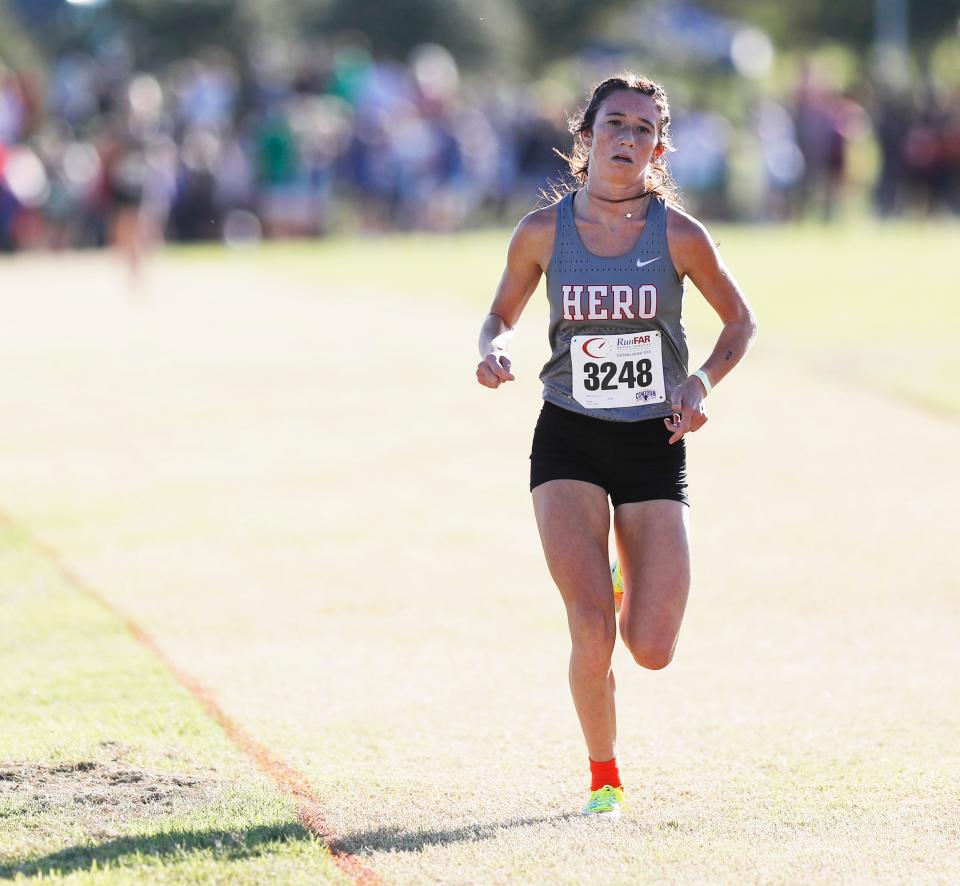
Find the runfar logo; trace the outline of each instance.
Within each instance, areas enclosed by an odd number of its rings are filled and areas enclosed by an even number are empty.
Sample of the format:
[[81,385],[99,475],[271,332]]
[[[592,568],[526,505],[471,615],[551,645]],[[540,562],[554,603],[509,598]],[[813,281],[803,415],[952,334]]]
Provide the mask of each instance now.
[[586,339],[582,346],[584,353],[593,358],[601,358],[605,356],[609,348],[609,340],[597,337]]

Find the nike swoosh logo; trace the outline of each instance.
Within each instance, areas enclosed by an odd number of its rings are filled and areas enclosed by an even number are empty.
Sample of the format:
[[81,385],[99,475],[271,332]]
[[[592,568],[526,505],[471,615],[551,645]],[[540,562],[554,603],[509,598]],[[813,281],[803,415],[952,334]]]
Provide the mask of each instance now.
[[657,261],[660,257],[658,256],[653,259],[647,261],[641,262],[638,258],[636,265],[639,269],[653,262]]

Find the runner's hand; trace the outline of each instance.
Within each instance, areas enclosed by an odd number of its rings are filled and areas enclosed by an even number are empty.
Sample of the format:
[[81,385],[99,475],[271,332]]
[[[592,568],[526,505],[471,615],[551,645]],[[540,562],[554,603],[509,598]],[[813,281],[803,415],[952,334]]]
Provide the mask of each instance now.
[[495,389],[505,382],[515,380],[514,375],[510,372],[511,366],[511,361],[508,355],[501,350],[487,355],[485,359],[478,365],[476,374],[478,381],[481,385]]
[[664,419],[665,426],[673,433],[667,443],[673,444],[682,438],[686,433],[698,431],[708,419],[702,402],[706,395],[703,386],[698,378],[694,376],[677,386],[671,394],[671,404],[675,414],[670,419]]

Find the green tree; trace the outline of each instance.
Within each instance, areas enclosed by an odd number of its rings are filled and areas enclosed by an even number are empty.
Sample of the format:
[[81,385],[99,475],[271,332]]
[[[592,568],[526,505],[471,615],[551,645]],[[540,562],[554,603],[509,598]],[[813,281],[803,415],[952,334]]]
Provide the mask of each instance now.
[[375,54],[404,59],[415,46],[428,42],[444,45],[462,63],[476,68],[492,63],[512,68],[519,59],[524,23],[517,11],[514,0],[415,0],[402,3],[385,3],[381,0],[330,0],[326,6],[305,14],[305,24],[311,29],[328,33],[356,31],[365,34]]
[[516,0],[516,4],[526,23],[530,36],[528,41],[532,60],[537,64],[566,55],[579,48],[608,14],[632,5],[628,0]]
[[142,61],[159,61],[191,54],[202,48],[215,44],[234,50],[244,47],[246,39],[240,5],[233,0],[114,0],[104,11],[115,27],[129,29]]
[[[829,39],[859,49],[869,48],[874,39],[875,0],[808,0],[802,3],[775,4],[764,0],[699,0],[703,7],[730,17],[741,19],[766,30],[779,46],[802,48]],[[917,47],[927,47],[957,28],[960,17],[960,0],[904,0],[907,6],[910,42]]]

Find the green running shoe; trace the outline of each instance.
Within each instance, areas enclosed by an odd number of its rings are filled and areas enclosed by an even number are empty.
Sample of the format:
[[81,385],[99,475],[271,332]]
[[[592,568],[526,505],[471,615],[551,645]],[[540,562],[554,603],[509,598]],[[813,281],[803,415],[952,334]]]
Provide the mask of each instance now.
[[582,810],[582,815],[595,815],[612,819],[620,817],[623,810],[627,808],[623,788],[606,785],[599,789],[591,792],[590,799]]

